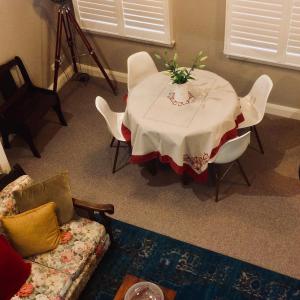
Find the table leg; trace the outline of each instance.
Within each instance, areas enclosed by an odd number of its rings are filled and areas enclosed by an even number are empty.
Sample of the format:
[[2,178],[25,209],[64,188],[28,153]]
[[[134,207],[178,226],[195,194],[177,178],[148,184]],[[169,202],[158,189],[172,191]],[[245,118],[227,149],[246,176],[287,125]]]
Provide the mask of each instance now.
[[149,172],[152,176],[155,176],[157,173],[156,159],[154,159],[146,163],[146,167]]
[[185,173],[181,175],[181,179],[182,185],[187,186],[188,185],[190,180],[188,179],[190,179],[188,175],[188,174]]

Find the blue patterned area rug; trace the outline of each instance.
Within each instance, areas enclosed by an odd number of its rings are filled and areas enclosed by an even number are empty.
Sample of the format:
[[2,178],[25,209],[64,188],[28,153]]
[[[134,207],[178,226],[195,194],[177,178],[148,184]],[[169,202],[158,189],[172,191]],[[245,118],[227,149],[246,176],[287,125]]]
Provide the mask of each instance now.
[[96,270],[87,285],[80,299],[102,300],[112,300],[126,274],[131,274],[159,284],[177,291],[176,300],[211,300],[240,300],[244,299],[253,300],[257,299],[282,300],[286,299],[293,300],[300,299],[300,281],[217,253],[210,251],[149,231],[118,221],[112,220],[113,244]]

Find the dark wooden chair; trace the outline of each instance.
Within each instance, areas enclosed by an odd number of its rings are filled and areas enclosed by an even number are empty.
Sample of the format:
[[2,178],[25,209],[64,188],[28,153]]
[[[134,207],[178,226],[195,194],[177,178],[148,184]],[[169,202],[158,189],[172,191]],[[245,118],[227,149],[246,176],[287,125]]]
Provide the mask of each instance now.
[[[41,158],[40,154],[34,144],[32,134],[34,129],[36,129],[38,124],[44,115],[52,108],[57,114],[59,120],[62,125],[67,126],[64,116],[61,110],[60,100],[58,94],[53,91],[37,87],[33,85],[22,61],[19,57],[17,57],[0,67],[0,93],[3,99],[0,105],[0,126],[4,147],[8,148],[10,147],[9,138],[9,134],[14,133],[22,137],[28,144],[34,156]],[[19,69],[20,77],[22,82],[21,85],[16,82],[12,72],[14,68]]]

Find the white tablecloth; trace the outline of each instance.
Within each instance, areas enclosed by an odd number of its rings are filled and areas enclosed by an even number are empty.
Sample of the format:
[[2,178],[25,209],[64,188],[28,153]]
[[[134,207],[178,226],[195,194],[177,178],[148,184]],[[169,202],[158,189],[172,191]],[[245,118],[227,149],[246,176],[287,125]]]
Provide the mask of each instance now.
[[239,100],[231,84],[219,76],[211,72],[200,70],[196,70],[192,73],[196,80],[189,82],[189,89],[194,97],[190,103],[183,105],[178,105],[168,97],[174,89],[169,77],[164,73],[158,73],[146,78],[137,86],[131,92],[128,96],[127,103],[122,129],[123,134],[126,140],[131,142],[132,148],[131,163],[141,163],[158,157],[162,162],[169,163],[178,174],[188,173],[196,179],[201,180],[206,178],[206,170],[209,162],[213,161],[216,154],[223,143],[237,135],[236,127],[243,119],[241,112]]

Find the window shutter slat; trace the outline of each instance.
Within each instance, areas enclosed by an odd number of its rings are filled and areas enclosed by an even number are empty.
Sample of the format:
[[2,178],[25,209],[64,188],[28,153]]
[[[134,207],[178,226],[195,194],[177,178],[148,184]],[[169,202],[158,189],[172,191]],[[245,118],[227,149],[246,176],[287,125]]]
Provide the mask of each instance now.
[[121,26],[119,17],[118,6],[118,0],[73,0],[73,3],[76,14],[77,19],[83,29],[95,31],[99,31],[107,33],[118,34],[121,30]]
[[171,37],[170,6],[170,2],[173,0],[72,0],[77,21],[78,21],[83,29],[99,32],[109,33],[121,36],[168,44],[172,43]]
[[296,66],[300,66],[300,0],[293,0],[293,2],[289,27],[289,31],[286,50],[286,58],[287,62],[291,64]]
[[227,0],[226,30],[225,53],[231,55],[239,56],[270,61],[275,61],[279,53],[279,49],[281,33],[281,25],[284,8],[281,0]]
[[124,32],[126,36],[131,37],[150,40],[158,42],[164,42],[171,43],[170,37],[169,24],[169,0],[123,0]]
[[300,67],[300,0],[227,0],[226,4],[226,19],[225,42],[224,53],[228,55],[267,62],[274,64],[291,66],[292,67]]

